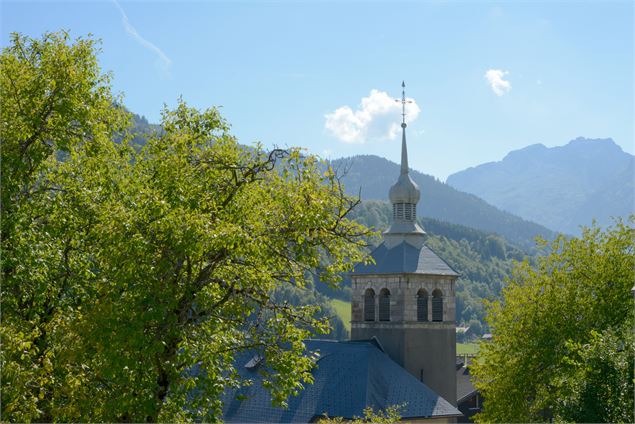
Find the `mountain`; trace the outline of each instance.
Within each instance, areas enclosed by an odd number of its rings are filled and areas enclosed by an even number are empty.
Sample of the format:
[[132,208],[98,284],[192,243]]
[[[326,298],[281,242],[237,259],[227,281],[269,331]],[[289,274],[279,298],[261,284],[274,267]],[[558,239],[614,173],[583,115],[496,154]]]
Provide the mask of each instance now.
[[[556,235],[552,231],[538,224],[524,220],[510,213],[500,210],[474,195],[462,192],[428,175],[411,169],[410,174],[421,190],[421,199],[417,207],[417,215],[423,216],[499,234],[508,240],[527,249],[534,247],[534,238],[538,235],[550,240]],[[342,176],[342,182],[348,194],[353,195],[360,194],[363,200],[387,200],[389,188],[396,181],[400,171],[399,165],[386,159],[372,155],[365,155],[333,160],[330,164],[336,172]]]
[[560,232],[579,235],[581,225],[589,226],[595,218],[601,227],[610,224],[614,216],[624,217],[634,212],[634,169],[635,157],[625,152],[611,139],[586,139],[580,137],[563,146],[548,148],[541,144],[536,144],[509,153],[502,161],[487,163],[450,175],[446,182],[459,190],[474,194],[502,209]]

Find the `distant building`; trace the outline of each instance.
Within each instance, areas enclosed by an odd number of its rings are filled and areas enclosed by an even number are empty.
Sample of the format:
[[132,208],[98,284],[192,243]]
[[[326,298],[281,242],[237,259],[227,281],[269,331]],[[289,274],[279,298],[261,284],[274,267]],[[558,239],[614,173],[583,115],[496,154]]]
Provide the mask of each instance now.
[[[315,382],[297,396],[289,399],[287,410],[273,407],[268,392],[263,388],[257,371],[258,361],[248,356],[239,359],[241,376],[255,380],[252,386],[226,393],[224,415],[225,422],[313,422],[324,416],[350,418],[363,416],[363,408],[384,409],[392,405],[403,405],[400,414],[403,421],[424,422],[455,422],[464,416],[457,408],[457,386],[455,296],[457,273],[425,244],[425,232],[416,222],[416,207],[420,197],[419,188],[409,176],[405,115],[405,93],[403,93],[404,119],[402,123],[401,171],[397,181],[390,189],[389,195],[393,208],[393,218],[390,228],[383,234],[384,242],[371,253],[375,263],[371,265],[357,264],[352,275],[352,299],[351,342],[307,341],[307,349],[320,352],[314,373]],[[460,400],[472,399],[461,391]]]
[[460,327],[456,327],[456,334],[457,342],[461,343],[466,341],[467,338],[472,335],[471,327],[469,326],[464,326]]

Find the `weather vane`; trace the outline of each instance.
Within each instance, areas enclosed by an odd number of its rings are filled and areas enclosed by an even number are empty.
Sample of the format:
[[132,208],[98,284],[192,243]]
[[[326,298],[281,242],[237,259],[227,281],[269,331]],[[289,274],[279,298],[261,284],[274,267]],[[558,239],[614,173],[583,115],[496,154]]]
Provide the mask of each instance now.
[[406,103],[413,103],[413,101],[411,100],[406,100],[405,93],[405,81],[402,81],[402,98],[401,100],[397,99],[394,100],[397,102],[401,102],[402,104],[402,128],[406,128],[405,118],[406,114],[405,109]]

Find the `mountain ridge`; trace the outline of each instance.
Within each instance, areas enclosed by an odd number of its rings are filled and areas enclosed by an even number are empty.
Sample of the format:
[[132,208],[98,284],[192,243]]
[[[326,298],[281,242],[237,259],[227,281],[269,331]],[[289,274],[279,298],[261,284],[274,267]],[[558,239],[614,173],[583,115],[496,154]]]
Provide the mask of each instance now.
[[[450,223],[462,225],[501,235],[510,241],[527,249],[533,248],[535,235],[550,239],[556,236],[554,232],[545,227],[518,217],[508,212],[502,211],[474,195],[462,192],[444,183],[432,176],[410,169],[410,175],[421,190],[421,199],[417,207],[418,215],[442,220]],[[346,192],[351,195],[361,194],[362,200],[387,200],[389,189],[398,178],[400,171],[400,165],[375,155],[361,155],[351,157],[336,159],[329,162],[336,172],[342,175],[342,179]]]
[[547,147],[542,144],[534,144],[510,152],[500,161],[489,162],[454,173],[447,178],[446,182],[457,189],[476,195],[499,208],[557,231],[573,234],[579,233],[581,225],[590,226],[595,218],[602,227],[612,222],[611,216],[625,216],[633,212],[633,165],[635,157],[624,151],[610,138],[591,139],[579,137],[561,146]]

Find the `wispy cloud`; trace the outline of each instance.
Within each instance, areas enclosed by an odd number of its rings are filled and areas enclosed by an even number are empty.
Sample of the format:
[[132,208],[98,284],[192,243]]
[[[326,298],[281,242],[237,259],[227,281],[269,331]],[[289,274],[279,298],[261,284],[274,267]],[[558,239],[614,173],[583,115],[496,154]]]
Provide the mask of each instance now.
[[145,48],[155,53],[162,67],[165,71],[169,71],[169,68],[172,62],[170,58],[157,46],[140,35],[133,25],[130,22],[127,15],[118,0],[112,0],[112,1],[120,12],[122,19],[122,23],[127,33],[135,39],[140,44]]
[[510,81],[504,79],[510,72],[497,69],[490,69],[486,71],[484,76],[493,91],[497,96],[501,96],[507,93],[511,90],[512,86]]
[[[364,143],[370,140],[378,140],[395,139],[399,132],[400,124],[401,103],[396,101],[385,92],[373,89],[367,97],[362,98],[357,111],[346,105],[338,108],[334,111],[325,115],[325,127],[331,134],[344,143]],[[414,122],[421,110],[414,100],[409,98],[412,103],[406,103],[406,122]]]

